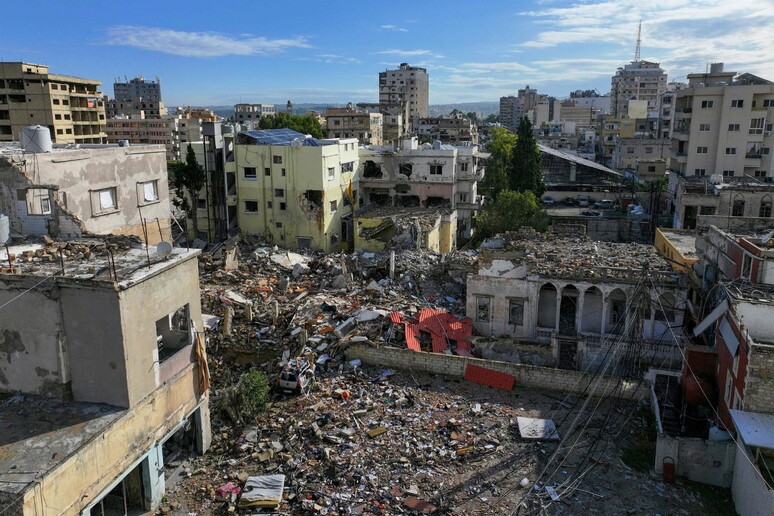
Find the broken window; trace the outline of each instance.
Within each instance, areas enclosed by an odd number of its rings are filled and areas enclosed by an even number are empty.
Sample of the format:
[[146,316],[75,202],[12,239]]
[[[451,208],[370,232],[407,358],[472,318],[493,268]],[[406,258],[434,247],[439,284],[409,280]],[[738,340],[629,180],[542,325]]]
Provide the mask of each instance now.
[[284,189],[275,189],[274,194],[275,197],[284,197]]
[[369,160],[364,163],[363,178],[382,178],[382,173],[381,166],[377,164],[371,160]]
[[256,168],[254,167],[244,167],[243,169],[244,173],[244,177],[247,179],[254,179],[257,177]]
[[323,192],[316,190],[307,190],[304,195],[307,202],[311,205],[311,209],[318,209],[322,207],[323,199]]
[[439,197],[429,196],[426,201],[426,205],[429,207],[445,206],[449,205],[449,199],[443,197]]
[[207,208],[207,199],[205,198],[201,198],[197,199],[197,209],[200,210],[206,210]]
[[406,177],[410,177],[412,173],[413,169],[413,165],[409,163],[410,164],[401,164],[399,167],[399,173],[408,176]]
[[442,165],[430,165],[430,174],[433,175],[442,175],[442,171],[443,167]]
[[348,162],[346,163],[342,163],[341,165],[342,173],[351,172],[355,171],[354,170],[354,163],[352,162]]
[[402,207],[417,207],[421,205],[419,196],[413,195],[402,195],[397,197],[397,204]]
[[759,217],[763,218],[767,218],[771,217],[772,211],[772,201],[771,197],[767,196],[761,200],[759,212]]
[[508,324],[522,326],[524,317],[524,301],[520,300],[511,299],[509,302],[509,315]]
[[51,213],[51,206],[50,193],[48,189],[38,188],[32,188],[25,190],[20,190],[24,195],[23,199],[26,200],[28,215],[43,215]]
[[329,180],[335,179],[335,167],[328,167],[327,170],[327,176]]
[[278,155],[274,155],[273,158],[273,163],[278,164],[282,164],[282,156]]
[[[258,201],[252,200],[246,200],[244,201],[245,211],[247,213],[257,213],[258,211]],[[271,204],[267,207],[271,208]]]
[[297,239],[298,245],[298,249],[307,249],[311,248],[312,239],[308,237],[298,237]]
[[190,330],[190,312],[189,305],[187,304],[156,321],[157,345],[159,361],[161,363],[168,359],[178,351],[192,342],[192,338]]
[[733,201],[732,210],[732,216],[736,217],[740,217],[744,216],[745,206],[745,201],[742,199],[737,199]]
[[488,297],[476,297],[476,322],[490,322],[490,307],[491,299]]
[[336,200],[332,200],[331,202],[330,200],[330,212],[333,213],[337,211],[338,205]]
[[285,202],[280,202],[279,207],[280,210],[286,210],[287,206]]
[[395,188],[396,193],[401,194],[405,194],[409,193],[411,189],[410,185],[406,184],[397,184],[396,183]]

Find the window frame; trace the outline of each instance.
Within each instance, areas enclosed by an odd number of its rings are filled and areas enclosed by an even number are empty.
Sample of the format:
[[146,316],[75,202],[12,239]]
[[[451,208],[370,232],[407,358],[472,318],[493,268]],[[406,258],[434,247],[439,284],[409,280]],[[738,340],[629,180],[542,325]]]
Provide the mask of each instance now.
[[[106,215],[118,212],[120,209],[118,199],[118,186],[107,187],[98,189],[90,190],[91,196],[92,212],[92,216],[99,216]],[[105,200],[101,194],[111,192],[112,201],[112,205],[108,207],[104,206]]]

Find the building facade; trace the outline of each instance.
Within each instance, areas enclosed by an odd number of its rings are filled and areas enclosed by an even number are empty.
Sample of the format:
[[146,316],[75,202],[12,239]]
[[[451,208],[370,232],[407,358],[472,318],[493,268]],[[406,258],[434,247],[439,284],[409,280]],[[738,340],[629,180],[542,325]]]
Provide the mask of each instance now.
[[630,111],[629,101],[634,100],[647,102],[647,116],[657,118],[660,111],[660,105],[661,97],[666,90],[667,78],[666,72],[660,68],[659,63],[638,60],[619,68],[611,81],[610,103],[611,115],[618,118],[624,118]]
[[257,128],[257,124],[261,117],[276,114],[276,110],[274,104],[257,104],[241,103],[234,106],[234,121],[238,124],[246,124],[251,125],[253,129]]
[[99,81],[49,73],[48,66],[22,62],[1,62],[0,67],[0,141],[19,141],[22,128],[32,125],[40,125],[48,128],[55,143],[68,143],[89,144],[106,142],[105,123],[106,118],[103,95],[98,89],[102,83]]
[[105,130],[107,135],[107,143],[116,144],[123,140],[133,145],[164,145],[166,152],[166,159],[170,161],[178,159],[179,155],[178,145],[174,139],[169,120],[153,118],[139,118],[117,117],[106,120]]
[[119,101],[132,101],[137,98],[141,98],[147,102],[161,102],[162,98],[159,78],[157,76],[155,81],[149,80],[145,80],[143,76],[138,76],[132,79],[121,82],[117,81],[113,83],[114,94],[114,98]]
[[327,138],[341,138],[345,139],[356,138],[361,145],[382,145],[383,139],[383,122],[384,114],[354,109],[350,103],[346,108],[329,108],[323,113]]
[[140,97],[129,100],[110,99],[106,96],[104,100],[106,115],[108,119],[121,117],[145,119],[161,119],[167,115],[168,111],[161,100],[155,101],[150,101]]
[[238,135],[235,148],[236,158],[237,215],[241,234],[259,235],[277,245],[288,248],[306,248],[332,252],[350,248],[353,240],[352,225],[358,190],[357,180],[358,158],[358,143],[356,139],[317,140],[287,129],[242,132]]
[[458,145],[466,143],[477,144],[479,140],[476,124],[466,117],[460,114],[456,114],[451,116],[420,118],[416,130],[416,134],[420,139],[427,140],[439,140],[444,143]]
[[420,117],[429,117],[429,76],[425,68],[415,67],[402,62],[397,69],[388,70],[379,73],[379,103],[386,106],[405,104],[405,117],[410,125],[412,132]]

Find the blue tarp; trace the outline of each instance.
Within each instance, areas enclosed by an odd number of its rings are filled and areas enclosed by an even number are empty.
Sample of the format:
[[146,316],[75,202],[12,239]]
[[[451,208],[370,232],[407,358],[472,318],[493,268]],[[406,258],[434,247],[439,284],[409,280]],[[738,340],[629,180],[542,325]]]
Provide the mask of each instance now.
[[320,144],[315,138],[309,137],[307,139],[306,135],[290,129],[267,129],[265,130],[253,130],[240,133],[240,137],[243,137],[255,144],[286,146],[291,146],[294,141],[303,146],[320,146]]

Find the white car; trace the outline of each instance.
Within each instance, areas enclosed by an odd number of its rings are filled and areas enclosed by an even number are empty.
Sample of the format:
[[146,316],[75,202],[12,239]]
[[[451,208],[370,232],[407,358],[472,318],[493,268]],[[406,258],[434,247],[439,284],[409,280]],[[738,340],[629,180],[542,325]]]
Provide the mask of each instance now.
[[598,209],[612,209],[614,206],[614,200],[604,199],[598,201],[594,203],[594,207]]
[[314,365],[303,359],[290,360],[282,370],[277,378],[276,385],[279,390],[292,392],[296,394],[303,392],[308,393],[311,388],[311,385],[314,379],[315,371]]
[[579,195],[577,196],[576,197],[576,202],[579,207],[588,207],[590,202],[589,201],[589,197],[585,195]]

